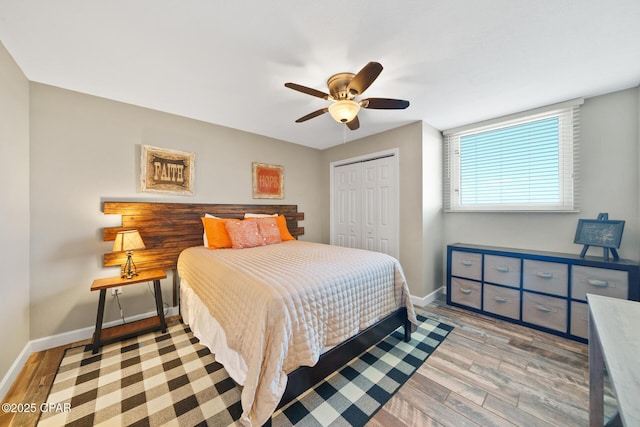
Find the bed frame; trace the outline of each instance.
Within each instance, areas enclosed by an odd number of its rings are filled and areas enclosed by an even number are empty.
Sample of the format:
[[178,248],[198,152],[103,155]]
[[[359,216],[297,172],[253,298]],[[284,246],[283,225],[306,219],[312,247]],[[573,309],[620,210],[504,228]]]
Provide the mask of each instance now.
[[[297,238],[304,233],[304,228],[298,225],[298,221],[304,220],[304,213],[298,212],[297,205],[257,204],[202,204],[104,201],[103,206],[103,213],[122,215],[122,226],[104,228],[103,237],[105,241],[113,241],[118,231],[138,229],[147,249],[135,251],[135,261],[139,270],[158,268],[174,271],[173,296],[173,306],[178,305],[177,261],[179,254],[188,247],[203,245],[203,228],[201,220],[205,213],[227,218],[243,218],[245,212],[272,214],[276,213],[285,215],[290,233]],[[322,355],[316,365],[312,367],[303,366],[288,374],[288,384],[278,407],[282,407],[354,358],[401,326],[404,326],[404,339],[408,342],[412,336],[406,308],[402,307],[384,319]],[[103,263],[105,267],[122,265],[126,260],[126,254],[105,253]]]

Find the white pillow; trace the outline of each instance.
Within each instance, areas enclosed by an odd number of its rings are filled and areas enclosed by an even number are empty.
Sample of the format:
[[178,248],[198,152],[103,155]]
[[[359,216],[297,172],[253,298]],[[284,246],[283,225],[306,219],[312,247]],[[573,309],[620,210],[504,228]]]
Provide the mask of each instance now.
[[244,216],[244,218],[257,218],[272,217],[276,217],[278,216],[277,212],[276,214],[268,214],[250,213],[245,213]]
[[[208,248],[208,242],[206,234],[206,229],[203,233],[203,242],[204,246]],[[222,219],[220,218],[206,213],[204,216],[206,218],[211,218]]]

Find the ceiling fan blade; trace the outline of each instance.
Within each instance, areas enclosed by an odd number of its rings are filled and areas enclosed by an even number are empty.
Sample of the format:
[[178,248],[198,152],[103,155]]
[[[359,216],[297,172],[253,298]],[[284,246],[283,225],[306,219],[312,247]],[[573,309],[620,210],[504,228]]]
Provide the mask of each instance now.
[[284,86],[297,91],[310,95],[327,100],[330,96],[328,94],[318,90],[304,86],[294,83],[285,83]]
[[348,89],[352,94],[357,95],[361,94],[371,85],[381,72],[383,68],[381,64],[376,62],[370,62],[362,68],[353,78],[349,84]]
[[361,107],[369,109],[406,109],[410,105],[409,101],[397,99],[377,98],[369,98],[361,101],[360,102]]
[[358,116],[355,116],[351,121],[346,123],[347,127],[351,130],[353,131],[358,129],[360,126]]
[[295,121],[296,123],[300,123],[316,117],[325,113],[328,111],[328,108],[322,108],[324,109],[317,110],[304,116],[300,118]]

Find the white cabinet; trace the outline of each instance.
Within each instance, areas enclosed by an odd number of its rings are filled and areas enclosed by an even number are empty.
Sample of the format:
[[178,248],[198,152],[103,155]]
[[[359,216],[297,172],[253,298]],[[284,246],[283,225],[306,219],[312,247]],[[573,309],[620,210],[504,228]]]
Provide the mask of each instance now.
[[638,263],[626,260],[605,261],[596,257],[581,258],[577,255],[464,244],[454,244],[447,247],[447,303],[580,341],[586,341],[588,328],[586,294],[590,293],[617,298],[640,301],[640,267]]

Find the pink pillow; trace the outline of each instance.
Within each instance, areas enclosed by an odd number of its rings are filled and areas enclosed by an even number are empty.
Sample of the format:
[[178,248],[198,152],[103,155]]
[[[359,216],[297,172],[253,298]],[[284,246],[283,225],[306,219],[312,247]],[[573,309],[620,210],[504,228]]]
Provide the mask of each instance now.
[[260,234],[264,239],[265,244],[268,245],[282,242],[279,226],[275,217],[262,217],[255,220],[258,224],[258,229]]
[[260,235],[258,227],[258,222],[254,220],[246,221],[241,221],[225,221],[225,226],[231,240],[233,249],[249,248],[259,246],[265,246],[265,239]]

